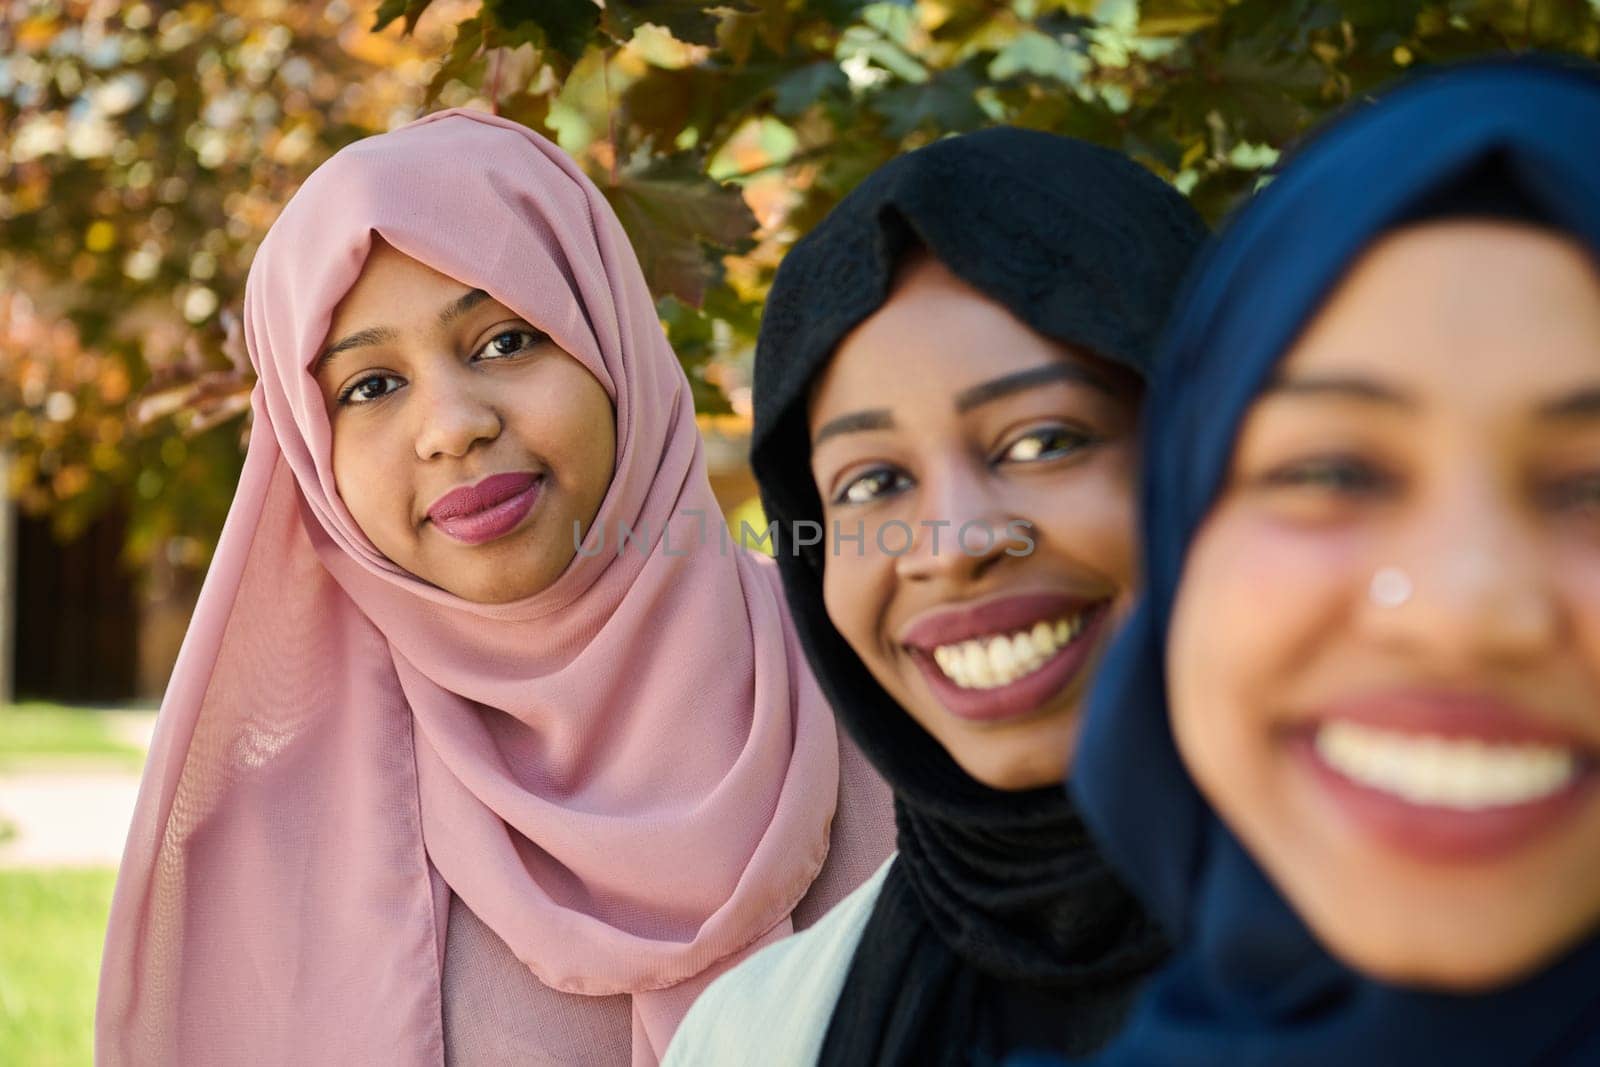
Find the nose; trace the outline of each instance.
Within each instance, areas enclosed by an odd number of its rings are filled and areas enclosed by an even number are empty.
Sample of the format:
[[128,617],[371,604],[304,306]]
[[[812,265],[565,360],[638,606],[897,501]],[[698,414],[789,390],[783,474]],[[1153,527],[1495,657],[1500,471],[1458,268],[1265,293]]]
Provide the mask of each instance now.
[[1548,648],[1557,635],[1561,620],[1554,576],[1535,534],[1509,494],[1488,483],[1458,486],[1421,510],[1396,539],[1394,556],[1377,564],[1398,568],[1409,582],[1409,593],[1400,604],[1382,605],[1382,597],[1367,597],[1376,629],[1415,656],[1458,666],[1495,661],[1508,662],[1528,659]]
[[503,428],[503,420],[494,399],[484,383],[472,379],[469,371],[463,369],[462,373],[438,377],[430,382],[414,384],[419,421],[415,437],[415,447],[418,458],[425,461],[443,457],[457,458],[466,455],[476,444],[494,440]]
[[1010,525],[1017,519],[1007,511],[989,470],[982,464],[964,461],[950,464],[939,470],[925,472],[916,518],[917,525],[908,550],[896,559],[896,573],[899,579],[916,582],[944,581],[955,584],[977,580],[1005,556],[1007,549],[1017,544]]

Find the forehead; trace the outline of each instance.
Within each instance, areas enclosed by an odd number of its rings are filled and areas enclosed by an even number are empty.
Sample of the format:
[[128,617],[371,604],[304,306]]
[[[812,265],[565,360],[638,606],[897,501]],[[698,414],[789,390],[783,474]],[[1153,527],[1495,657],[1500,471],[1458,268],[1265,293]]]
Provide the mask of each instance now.
[[1503,400],[1568,385],[1568,379],[1600,372],[1600,274],[1587,250],[1561,233],[1512,222],[1461,219],[1436,222],[1395,231],[1377,242],[1357,261],[1286,356],[1281,371],[1286,377],[1322,372],[1361,375],[1417,392],[1491,392]]
[[952,396],[964,388],[1045,363],[1074,358],[1065,346],[1039,335],[1013,315],[1009,309],[959,279],[935,258],[923,255],[904,266],[887,301],[843,339],[814,385],[810,408],[812,426],[831,412],[866,407],[913,411],[950,408]]
[[375,235],[367,258],[356,280],[335,307],[332,319],[334,334],[341,325],[363,326],[377,324],[366,319],[389,320],[419,316],[433,317],[445,303],[467,291],[470,287],[397,250]]

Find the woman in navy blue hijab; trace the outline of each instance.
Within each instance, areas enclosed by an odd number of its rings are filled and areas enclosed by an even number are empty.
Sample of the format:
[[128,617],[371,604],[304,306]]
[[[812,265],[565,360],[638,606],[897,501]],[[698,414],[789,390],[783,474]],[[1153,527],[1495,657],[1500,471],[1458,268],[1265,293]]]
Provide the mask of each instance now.
[[1182,946],[1102,1063],[1159,1064],[1600,1063],[1600,491],[1600,83],[1591,67],[1523,60],[1471,65],[1422,76],[1339,120],[1305,146],[1204,255],[1179,303],[1149,402],[1142,504],[1146,593],[1098,677],[1071,785],[1108,858]]

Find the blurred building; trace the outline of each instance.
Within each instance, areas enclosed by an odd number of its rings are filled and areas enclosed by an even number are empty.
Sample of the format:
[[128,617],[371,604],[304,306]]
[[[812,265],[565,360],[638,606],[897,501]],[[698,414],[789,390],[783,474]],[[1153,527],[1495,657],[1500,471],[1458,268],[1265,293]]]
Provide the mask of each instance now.
[[122,701],[139,695],[139,646],[140,616],[135,577],[121,564],[127,517],[115,512],[102,517],[77,538],[64,544],[55,537],[48,520],[21,516],[15,520],[12,614],[13,690],[20,697],[80,703]]

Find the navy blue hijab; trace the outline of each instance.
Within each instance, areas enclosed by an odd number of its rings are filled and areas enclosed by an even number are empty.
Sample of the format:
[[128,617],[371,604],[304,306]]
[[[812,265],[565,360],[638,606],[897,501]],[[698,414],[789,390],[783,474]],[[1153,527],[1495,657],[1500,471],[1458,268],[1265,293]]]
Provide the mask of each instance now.
[[[1187,548],[1222,487],[1242,420],[1287,350],[1360,253],[1386,231],[1422,216],[1510,213],[1564,231],[1600,255],[1600,81],[1593,67],[1524,60],[1474,64],[1423,75],[1335,122],[1300,151],[1272,183],[1242,210],[1199,263],[1178,303],[1149,399],[1142,507],[1146,593],[1097,676],[1070,786],[1106,857],[1182,946],[1173,961],[1151,982],[1122,1035],[1095,1063],[1152,1065],[1364,1065],[1393,1063],[1600,1064],[1600,931],[1530,980],[1494,993],[1466,996],[1403,989],[1364,978],[1330,957],[1202,797],[1182,764],[1169,726],[1164,659],[1170,616]],[[1510,199],[1521,205],[1504,213],[1495,206]]]

